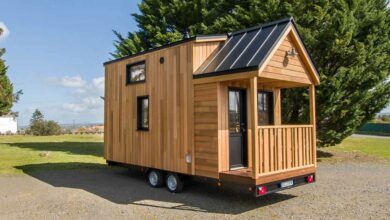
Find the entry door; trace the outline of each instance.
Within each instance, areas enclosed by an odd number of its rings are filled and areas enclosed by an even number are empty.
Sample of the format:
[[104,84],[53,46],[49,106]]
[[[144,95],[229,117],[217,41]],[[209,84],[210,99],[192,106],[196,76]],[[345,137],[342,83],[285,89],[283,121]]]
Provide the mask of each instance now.
[[238,168],[247,166],[247,137],[246,102],[246,91],[243,89],[229,89],[228,94],[228,105],[229,137],[229,155],[230,169]]

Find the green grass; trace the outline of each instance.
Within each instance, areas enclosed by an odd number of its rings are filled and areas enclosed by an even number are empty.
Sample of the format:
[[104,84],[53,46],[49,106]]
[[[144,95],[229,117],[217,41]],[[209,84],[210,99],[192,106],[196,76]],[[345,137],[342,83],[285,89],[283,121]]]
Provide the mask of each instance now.
[[102,166],[105,162],[103,158],[103,140],[101,135],[63,135],[59,136],[46,136],[42,137],[26,136],[0,136],[0,174],[15,174],[41,170],[73,169],[83,169],[94,168],[98,166]]
[[[103,141],[101,135],[63,135],[59,136],[40,137],[28,136],[0,136],[0,174],[14,174],[48,170],[88,169],[95,168],[105,168],[105,161],[103,158]],[[360,137],[349,137],[340,144],[329,148],[325,151],[356,152],[371,155],[376,157],[390,159],[390,138]]]
[[381,158],[390,159],[390,138],[367,137],[347,137],[341,144],[337,145],[334,147],[330,147],[330,150],[334,151],[347,152],[355,152],[362,153]]

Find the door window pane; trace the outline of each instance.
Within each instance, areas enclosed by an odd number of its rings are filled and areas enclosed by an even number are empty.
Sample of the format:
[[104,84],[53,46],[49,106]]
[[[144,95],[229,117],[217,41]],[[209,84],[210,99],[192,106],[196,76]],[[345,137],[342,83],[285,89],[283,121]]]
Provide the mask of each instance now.
[[240,99],[240,93],[237,91],[229,91],[229,131],[232,132],[236,133],[240,132],[241,127],[240,118],[240,104],[241,106]]

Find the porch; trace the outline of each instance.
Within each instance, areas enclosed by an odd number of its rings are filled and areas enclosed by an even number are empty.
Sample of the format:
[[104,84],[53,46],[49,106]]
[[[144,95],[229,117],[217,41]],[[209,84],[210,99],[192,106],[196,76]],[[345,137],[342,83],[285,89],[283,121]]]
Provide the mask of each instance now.
[[[203,81],[199,84],[206,85],[216,84],[218,105],[219,148],[218,152],[219,164],[219,180],[224,181],[237,182],[250,186],[273,182],[281,180],[315,173],[316,167],[315,96],[315,86],[308,77],[304,82],[298,78],[281,79],[268,77],[255,71],[244,74],[221,77],[216,81],[208,83]],[[282,124],[282,89],[306,88],[308,92],[308,104],[310,111],[309,121],[304,124]],[[234,149],[237,141],[241,143],[242,149]],[[239,154],[243,155],[242,163],[237,162]],[[243,90],[244,97],[237,92]],[[233,99],[235,103],[231,104]],[[235,78],[239,76],[243,78]]]
[[[255,184],[267,183],[315,173],[316,163],[316,133],[315,110],[315,86],[320,83],[318,74],[308,54],[293,25],[288,25],[284,28],[280,24],[271,27],[275,30],[280,27],[279,38],[269,37],[269,33],[260,28],[257,36],[265,35],[260,39],[254,36],[252,29],[246,31],[233,34],[230,40],[208,58],[197,70],[194,74],[195,106],[195,122],[203,123],[195,128],[196,150],[200,153],[195,152],[196,173],[212,177],[218,177],[221,181],[228,180],[242,183]],[[297,124],[282,123],[282,89],[307,88],[307,93],[309,114],[305,123]],[[212,151],[218,155],[207,155],[203,152],[211,152],[211,148],[216,150]],[[212,132],[217,127],[217,134]]]
[[[242,88],[247,91],[247,96],[246,100],[248,125],[247,126],[247,151],[243,150],[247,157],[247,162],[245,166],[235,168],[231,167],[231,147],[232,141],[228,142],[227,162],[230,166],[224,167],[219,176],[222,181],[227,180],[244,184],[253,185],[257,185],[315,173],[316,167],[316,141],[315,118],[315,88],[313,84],[277,80],[273,81],[256,76],[246,80],[234,80],[220,83],[223,90],[229,91],[229,87]],[[306,124],[282,124],[282,115],[281,90],[284,89],[298,88],[303,87],[308,89],[310,113],[310,121]],[[271,114],[264,113],[265,107],[261,105],[259,96],[264,91],[268,91],[272,96],[270,108]],[[232,129],[229,127],[229,138],[232,138]],[[228,118],[229,126],[233,126]],[[228,104],[230,97],[226,97]]]

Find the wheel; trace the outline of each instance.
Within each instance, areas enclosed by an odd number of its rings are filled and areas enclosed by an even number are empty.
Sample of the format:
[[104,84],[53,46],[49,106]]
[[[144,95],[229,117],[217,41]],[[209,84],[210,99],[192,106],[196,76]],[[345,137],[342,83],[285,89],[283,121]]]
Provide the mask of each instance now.
[[148,181],[149,185],[156,188],[161,187],[163,186],[164,180],[164,176],[162,172],[157,170],[150,170],[148,173]]
[[166,180],[166,184],[168,191],[175,193],[179,193],[182,192],[183,188],[183,182],[179,176],[178,174],[173,173],[169,173],[167,176]]

